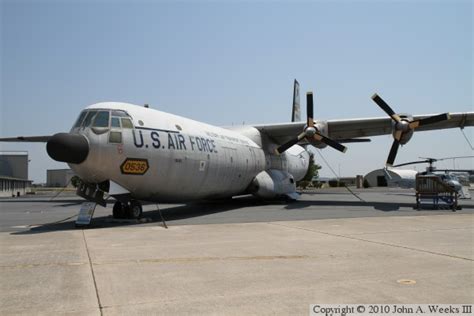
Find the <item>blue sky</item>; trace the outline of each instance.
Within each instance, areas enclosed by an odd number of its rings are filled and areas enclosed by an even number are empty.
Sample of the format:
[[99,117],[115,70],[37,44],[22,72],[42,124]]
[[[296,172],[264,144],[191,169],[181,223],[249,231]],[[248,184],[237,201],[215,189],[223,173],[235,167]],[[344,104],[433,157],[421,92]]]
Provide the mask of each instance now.
[[[69,130],[81,109],[90,104],[102,101],[121,101],[139,104],[148,103],[154,108],[217,125],[284,122],[290,119],[293,78],[299,79],[302,91],[312,90],[315,94],[315,116],[319,119],[370,117],[386,115],[369,99],[377,91],[396,111],[416,114],[473,111],[473,1],[343,1],[281,2],[145,1],[104,1],[1,1],[1,75],[0,136],[47,135]],[[346,155],[327,148],[322,153],[343,176],[362,174],[384,165],[392,140],[391,136],[380,136],[368,144],[350,144]],[[417,160],[418,156],[442,157],[474,154],[460,132],[456,130],[416,133],[411,141],[399,151],[397,162]],[[28,150],[30,155],[30,177],[37,182],[45,182],[47,168],[62,168],[66,165],[50,160],[42,144],[0,144],[0,150]],[[474,160],[455,161],[457,167],[474,168]],[[464,130],[473,143],[473,127]],[[320,175],[331,176],[331,172],[324,165]]]

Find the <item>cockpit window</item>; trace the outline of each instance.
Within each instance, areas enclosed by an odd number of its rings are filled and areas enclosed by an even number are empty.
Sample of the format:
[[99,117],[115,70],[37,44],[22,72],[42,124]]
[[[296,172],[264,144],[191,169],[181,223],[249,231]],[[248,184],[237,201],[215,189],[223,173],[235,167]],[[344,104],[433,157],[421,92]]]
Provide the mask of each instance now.
[[90,127],[107,128],[109,127],[117,129],[123,128],[132,129],[134,128],[133,123],[131,118],[125,111],[119,110],[111,110],[100,109],[96,110],[86,110],[81,113],[75,123],[74,128],[79,128],[77,127],[85,128]]
[[81,123],[81,127],[88,127],[91,123],[94,116],[96,115],[97,111],[89,111],[86,116],[82,124]]
[[133,128],[133,125],[130,119],[128,118],[121,118],[122,127],[125,128]]
[[129,117],[127,113],[123,111],[119,110],[113,110],[112,112],[112,116],[123,117]]
[[79,127],[87,113],[87,111],[83,111],[79,116],[73,127],[74,128],[75,128]]
[[95,117],[93,124],[93,127],[108,127],[109,125],[109,111],[99,111]]
[[443,174],[442,176],[441,174],[441,178],[445,181],[456,181],[458,180],[456,176],[447,174]]
[[111,120],[111,127],[114,128],[119,128],[121,127],[120,123],[120,119],[117,117],[112,117]]

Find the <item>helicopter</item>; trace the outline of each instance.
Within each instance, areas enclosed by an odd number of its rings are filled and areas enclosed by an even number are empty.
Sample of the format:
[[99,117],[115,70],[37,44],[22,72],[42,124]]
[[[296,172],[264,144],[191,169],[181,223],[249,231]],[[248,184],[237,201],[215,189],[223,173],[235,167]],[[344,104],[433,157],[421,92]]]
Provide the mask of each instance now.
[[457,156],[455,157],[434,158],[432,157],[418,157],[423,160],[421,160],[403,163],[392,166],[395,167],[400,167],[409,165],[420,164],[428,164],[426,171],[418,173],[418,175],[434,175],[438,176],[441,180],[451,187],[463,198],[470,198],[469,190],[463,190],[463,186],[462,182],[467,182],[466,185],[469,186],[469,180],[464,181],[460,181],[457,175],[453,174],[453,172],[462,173],[467,173],[471,175],[473,172],[473,170],[455,169],[437,169],[434,165],[435,162],[446,160],[457,159],[461,159],[474,158],[474,156]]

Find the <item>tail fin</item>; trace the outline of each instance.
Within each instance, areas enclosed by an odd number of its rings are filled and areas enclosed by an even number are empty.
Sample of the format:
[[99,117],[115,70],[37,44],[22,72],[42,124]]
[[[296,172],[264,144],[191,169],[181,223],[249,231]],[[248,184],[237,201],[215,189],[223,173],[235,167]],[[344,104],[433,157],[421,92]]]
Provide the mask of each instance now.
[[298,82],[295,78],[294,82],[293,101],[292,113],[292,117],[291,121],[293,122],[297,122],[301,121],[300,101],[299,83]]

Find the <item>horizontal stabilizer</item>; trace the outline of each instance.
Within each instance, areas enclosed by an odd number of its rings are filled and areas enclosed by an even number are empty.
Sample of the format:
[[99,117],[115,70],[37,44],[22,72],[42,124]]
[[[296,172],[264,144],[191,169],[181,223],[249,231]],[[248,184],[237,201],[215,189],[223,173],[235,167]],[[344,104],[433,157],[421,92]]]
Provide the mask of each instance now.
[[17,136],[19,137],[1,138],[0,137],[0,142],[36,142],[45,143],[49,141],[52,137],[53,136],[26,136],[28,137],[22,136]]

